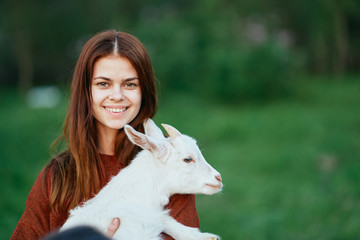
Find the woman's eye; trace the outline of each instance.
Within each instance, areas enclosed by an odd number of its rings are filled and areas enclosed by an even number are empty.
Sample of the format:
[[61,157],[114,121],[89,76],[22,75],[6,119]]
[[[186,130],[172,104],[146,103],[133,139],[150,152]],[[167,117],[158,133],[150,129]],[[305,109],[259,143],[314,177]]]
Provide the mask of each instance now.
[[184,158],[183,160],[185,163],[189,163],[193,161],[193,158],[189,157],[188,158]]
[[126,82],[125,87],[129,88],[133,88],[137,86],[137,84],[133,83],[127,83]]
[[110,85],[106,82],[100,82],[96,84],[101,87],[106,87]]

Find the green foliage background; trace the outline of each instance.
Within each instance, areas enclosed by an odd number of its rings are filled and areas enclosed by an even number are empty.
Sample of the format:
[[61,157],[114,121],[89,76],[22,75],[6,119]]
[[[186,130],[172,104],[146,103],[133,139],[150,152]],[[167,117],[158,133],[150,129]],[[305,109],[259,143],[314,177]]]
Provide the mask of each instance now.
[[[196,138],[208,162],[223,174],[224,188],[222,193],[212,196],[197,196],[197,204],[202,230],[217,233],[225,239],[357,239],[360,235],[360,193],[358,188],[360,165],[360,100],[359,96],[360,84],[356,77],[343,82],[335,81],[326,82],[321,78],[302,81],[296,89],[296,99],[260,104],[248,104],[234,106],[214,101],[210,102],[192,94],[178,93],[162,96],[158,113],[155,120],[158,124],[163,122],[175,125],[179,130]],[[67,106],[66,101],[55,109],[32,109],[27,106],[23,99],[18,97],[13,89],[1,90],[0,101],[8,103],[0,106],[0,147],[0,173],[3,192],[0,199],[0,239],[8,239],[24,209],[27,195],[39,171],[49,159],[49,146],[59,133]]]

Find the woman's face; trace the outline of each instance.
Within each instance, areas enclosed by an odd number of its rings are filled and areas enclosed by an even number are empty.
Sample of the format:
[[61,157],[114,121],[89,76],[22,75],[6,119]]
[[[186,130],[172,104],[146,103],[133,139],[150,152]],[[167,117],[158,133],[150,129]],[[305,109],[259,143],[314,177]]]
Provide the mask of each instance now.
[[116,132],[134,119],[140,111],[142,96],[140,85],[137,72],[128,59],[123,57],[110,55],[99,59],[94,65],[92,81],[92,107],[98,130],[106,134],[112,132]]

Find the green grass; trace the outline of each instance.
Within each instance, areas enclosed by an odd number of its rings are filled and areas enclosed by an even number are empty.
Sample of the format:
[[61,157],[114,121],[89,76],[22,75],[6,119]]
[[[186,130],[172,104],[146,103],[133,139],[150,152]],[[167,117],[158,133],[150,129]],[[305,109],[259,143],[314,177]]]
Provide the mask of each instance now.
[[[358,239],[360,234],[360,151],[360,81],[353,80],[343,81],[321,81],[315,79],[297,84],[295,97],[290,100],[259,104],[228,105],[201,99],[193,95],[164,95],[161,99],[158,113],[155,119],[157,123],[165,122],[174,125],[181,131],[196,138],[208,162],[223,174],[224,188],[222,193],[212,196],[197,196],[197,204],[202,230],[218,234],[224,239],[300,239]],[[55,109],[31,109],[11,90],[0,92],[0,99],[3,103],[0,109],[0,173],[3,191],[0,201],[0,211],[3,216],[0,221],[0,239],[8,239],[24,209],[27,195],[40,169],[49,159],[49,146],[59,133],[66,110],[66,103]]]

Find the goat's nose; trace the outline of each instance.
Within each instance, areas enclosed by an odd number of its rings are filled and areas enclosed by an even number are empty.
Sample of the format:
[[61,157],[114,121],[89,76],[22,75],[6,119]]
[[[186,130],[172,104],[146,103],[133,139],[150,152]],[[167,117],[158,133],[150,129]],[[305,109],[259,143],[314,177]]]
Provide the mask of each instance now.
[[220,174],[218,175],[216,175],[215,178],[220,182],[222,182],[222,179]]

